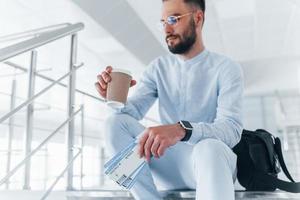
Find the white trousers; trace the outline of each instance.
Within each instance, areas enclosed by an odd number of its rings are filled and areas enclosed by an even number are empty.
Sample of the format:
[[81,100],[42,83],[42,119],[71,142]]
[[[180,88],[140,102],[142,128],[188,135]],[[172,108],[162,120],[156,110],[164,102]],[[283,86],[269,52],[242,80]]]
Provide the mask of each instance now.
[[[203,139],[195,145],[189,145],[183,142],[179,142],[175,145],[168,148],[165,153],[161,158],[152,158],[149,164],[145,167],[134,186],[132,187],[131,192],[135,199],[142,200],[155,200],[162,199],[157,189],[162,190],[189,189],[196,189],[196,200],[234,200],[234,185],[236,165],[236,156],[229,147],[219,140],[213,139]],[[106,147],[110,156],[114,155],[134,140],[138,135],[142,133],[145,127],[132,117],[126,114],[114,114],[108,118],[105,122],[106,131],[105,132]]]

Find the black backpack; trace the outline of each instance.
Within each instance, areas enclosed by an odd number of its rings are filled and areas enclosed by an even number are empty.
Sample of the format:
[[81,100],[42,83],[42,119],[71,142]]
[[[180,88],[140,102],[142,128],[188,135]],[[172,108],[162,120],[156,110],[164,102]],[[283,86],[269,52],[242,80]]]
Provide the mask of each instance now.
[[[281,147],[281,143],[279,138],[274,136],[268,132],[262,129],[258,129],[254,131],[243,130],[241,139],[239,143],[232,149],[237,156],[237,177],[241,185],[246,188],[247,191],[273,191],[277,189],[277,188],[286,191],[296,193],[300,193],[300,182],[296,184],[291,176],[286,167],[283,157]],[[291,182],[284,181],[277,178],[280,171],[281,167],[286,176]]]

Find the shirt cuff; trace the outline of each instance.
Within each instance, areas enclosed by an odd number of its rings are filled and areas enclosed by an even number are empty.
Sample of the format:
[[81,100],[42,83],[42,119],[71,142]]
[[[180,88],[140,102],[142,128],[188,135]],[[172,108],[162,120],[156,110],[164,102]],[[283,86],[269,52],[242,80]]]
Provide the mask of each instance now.
[[138,112],[138,108],[137,110],[134,105],[130,103],[127,102],[123,108],[110,108],[111,111],[116,114],[127,114],[138,120],[142,119],[141,118],[141,113]]
[[199,142],[203,137],[203,132],[202,128],[201,123],[191,123],[191,124],[193,128],[193,129],[190,139],[187,141],[185,142],[188,144],[193,145]]

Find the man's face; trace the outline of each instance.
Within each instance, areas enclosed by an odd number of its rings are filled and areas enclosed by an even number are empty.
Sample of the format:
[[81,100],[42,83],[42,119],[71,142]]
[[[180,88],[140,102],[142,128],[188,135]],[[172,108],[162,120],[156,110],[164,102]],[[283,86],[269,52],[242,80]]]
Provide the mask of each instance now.
[[[193,13],[183,17],[179,19],[175,25],[166,24],[164,29],[165,33],[165,39],[169,49],[171,53],[178,54],[183,54],[188,52],[192,47],[195,42],[197,37],[196,30],[196,26],[193,17]],[[191,7],[185,4],[183,0],[170,0],[163,2],[162,15],[162,20],[165,22],[168,16],[178,16],[193,12],[192,11]]]

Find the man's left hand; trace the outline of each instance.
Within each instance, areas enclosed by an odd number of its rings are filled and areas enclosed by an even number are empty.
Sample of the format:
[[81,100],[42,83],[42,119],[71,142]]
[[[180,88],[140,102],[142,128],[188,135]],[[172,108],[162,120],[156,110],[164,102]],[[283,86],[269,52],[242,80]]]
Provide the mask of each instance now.
[[148,162],[150,161],[151,154],[157,158],[161,157],[164,153],[167,148],[174,145],[179,141],[185,136],[185,130],[180,126],[181,125],[177,123],[175,124],[167,125],[163,125],[159,126],[146,128],[142,136],[139,141],[139,151],[140,157],[146,156],[145,157]]

